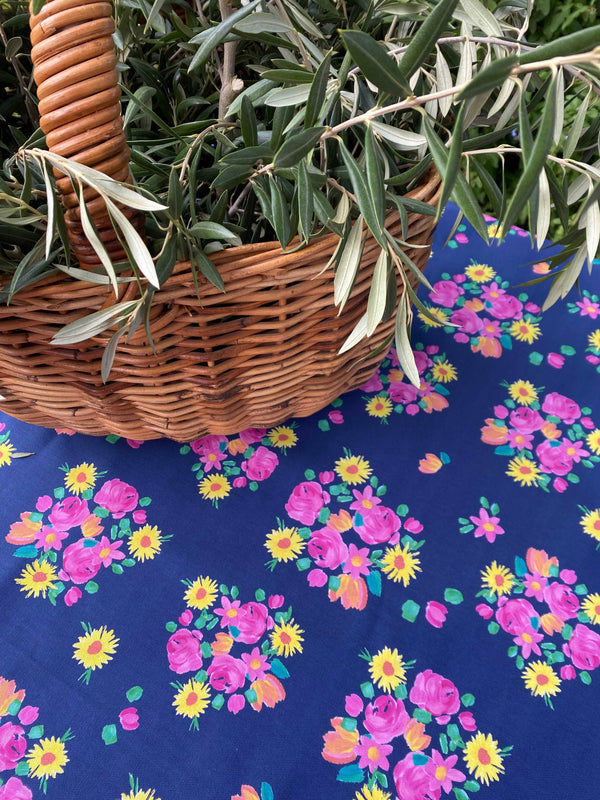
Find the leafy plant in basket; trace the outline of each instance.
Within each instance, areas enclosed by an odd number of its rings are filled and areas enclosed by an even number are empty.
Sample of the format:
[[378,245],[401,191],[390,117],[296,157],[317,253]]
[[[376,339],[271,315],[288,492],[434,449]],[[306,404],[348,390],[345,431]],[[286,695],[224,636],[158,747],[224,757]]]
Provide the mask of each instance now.
[[[526,40],[533,0],[489,4],[480,0],[381,0],[367,4],[354,0],[252,0],[234,7],[226,0],[154,0],[120,0],[115,7],[117,64],[123,95],[125,133],[131,150],[131,176],[119,161],[116,181],[79,162],[84,156],[63,154],[51,131],[45,149],[32,101],[28,59],[19,26],[23,9],[18,0],[5,0],[3,28],[8,66],[14,76],[11,113],[28,126],[28,141],[8,126],[15,152],[5,161],[0,180],[0,265],[4,298],[10,301],[19,290],[59,270],[74,279],[97,283],[102,299],[111,285],[116,300],[66,326],[52,341],[65,345],[110,330],[101,376],[106,380],[117,348],[145,321],[149,337],[152,306],[177,263],[187,261],[202,305],[207,281],[224,290],[215,254],[224,249],[276,240],[284,251],[302,250],[334,233],[337,241],[319,269],[330,271],[336,305],[342,315],[366,252],[375,252],[371,285],[364,311],[341,350],[348,350],[396,313],[395,335],[398,358],[411,381],[420,383],[409,342],[413,303],[428,316],[410,281],[428,284],[415,255],[429,245],[414,235],[409,213],[438,217],[450,198],[485,239],[487,230],[478,196],[485,194],[488,208],[505,231],[516,223],[527,224],[539,248],[543,245],[553,211],[564,226],[563,251],[550,259],[552,282],[546,306],[569,293],[586,261],[591,269],[600,242],[600,117],[593,103],[600,91],[600,25],[540,46]],[[37,59],[33,52],[41,108],[56,79],[46,57]],[[444,181],[433,206],[410,195],[411,190],[430,179],[434,169]],[[505,161],[518,159],[520,175],[510,195],[504,191]],[[34,0],[33,24],[58,0]],[[500,182],[489,171],[491,157],[500,162]]]

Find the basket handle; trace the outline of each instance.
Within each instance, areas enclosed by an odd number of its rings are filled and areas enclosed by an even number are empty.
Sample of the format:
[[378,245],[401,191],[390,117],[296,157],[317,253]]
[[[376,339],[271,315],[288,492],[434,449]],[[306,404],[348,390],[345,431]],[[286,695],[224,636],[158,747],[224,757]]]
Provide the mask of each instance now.
[[[30,17],[33,71],[39,101],[40,123],[50,151],[96,169],[116,180],[130,182],[129,158],[130,152],[125,138],[120,107],[121,90],[118,81],[116,49],[112,37],[115,29],[111,3],[80,0],[47,0],[39,13]],[[100,261],[84,233],[80,217],[79,202],[70,179],[55,171],[58,190],[65,209],[65,220],[73,253],[83,268],[98,266]],[[97,193],[86,189],[84,196],[87,210],[112,261],[128,260],[126,254],[111,223],[105,204]],[[143,216],[135,210],[121,208],[138,230],[143,228]]]

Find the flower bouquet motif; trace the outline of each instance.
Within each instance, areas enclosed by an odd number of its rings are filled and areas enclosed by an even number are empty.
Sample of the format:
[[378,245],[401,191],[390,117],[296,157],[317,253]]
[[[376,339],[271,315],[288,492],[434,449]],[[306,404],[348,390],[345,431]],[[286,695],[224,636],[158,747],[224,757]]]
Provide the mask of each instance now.
[[334,471],[321,472],[318,476],[310,469],[305,471],[305,480],[294,488],[285,506],[288,516],[301,526],[288,525],[278,518],[276,527],[267,535],[265,545],[272,559],[266,565],[273,570],[281,562],[294,561],[298,570],[306,573],[310,587],[327,587],[331,602],[339,600],[345,609],[365,609],[369,593],[380,597],[382,589],[382,574],[390,580],[407,586],[421,569],[419,556],[424,540],[415,538],[423,531],[422,523],[409,515],[408,505],[399,505],[394,509],[383,504],[381,498],[388,492],[373,473],[369,463],[362,455],[356,456],[345,450],[345,455],[335,463]]
[[280,595],[267,596],[262,589],[256,589],[254,600],[241,603],[237,586],[229,588],[206,576],[200,576],[193,581],[184,579],[186,608],[176,621],[168,621],[165,628],[171,633],[166,646],[169,667],[175,674],[188,676],[184,683],[175,682],[171,684],[176,691],[173,704],[177,714],[190,719],[190,729],[199,730],[199,716],[204,713],[209,705],[218,710],[226,706],[231,713],[237,714],[248,704],[257,712],[265,706],[272,708],[287,696],[282,681],[289,677],[288,669],[280,659],[302,652],[303,631],[293,619],[291,607],[283,611],[284,597]]
[[529,548],[525,558],[516,557],[514,574],[505,566],[494,561],[482,573],[482,589],[477,596],[487,601],[478,605],[476,611],[488,621],[488,631],[495,635],[502,630],[513,639],[507,653],[521,672],[526,688],[536,697],[542,697],[547,705],[553,709],[552,700],[561,690],[562,681],[579,678],[586,686],[592,682],[590,672],[600,667],[600,635],[593,627],[600,625],[600,593],[590,593],[585,585],[577,583],[577,575],[573,570],[560,567],[558,557],[549,557],[545,551]]
[[46,793],[48,780],[64,772],[64,767],[69,760],[65,743],[73,736],[68,729],[61,737],[45,736],[44,725],[38,722],[39,708],[24,704],[25,690],[16,688],[16,681],[0,677],[0,800],[32,800],[33,796],[31,788],[23,779],[38,779],[41,792]]
[[528,295],[522,292],[517,295],[510,293],[510,282],[503,280],[490,265],[472,262],[463,272],[455,274],[443,273],[440,280],[434,284],[429,294],[432,305],[428,308],[429,316],[419,315],[425,327],[441,327],[459,343],[470,345],[472,351],[485,357],[500,358],[504,349],[512,350],[513,340],[531,344],[542,335],[539,324],[541,320],[540,307],[528,299]]
[[481,438],[484,443],[495,446],[495,454],[511,458],[506,473],[522,486],[536,486],[548,491],[552,488],[560,493],[566,491],[569,483],[577,484],[580,480],[576,472],[579,467],[594,468],[600,461],[600,430],[591,418],[591,408],[581,407],[576,401],[555,391],[541,394],[542,390],[526,380],[517,380],[510,384],[504,384],[508,389],[509,396],[503,404],[494,407],[494,417],[487,418],[481,432]]
[[385,423],[392,412],[400,413],[404,411],[412,416],[422,411],[429,413],[447,408],[449,391],[446,384],[457,379],[456,369],[447,359],[445,353],[440,353],[437,345],[425,345],[418,343],[413,351],[415,361],[421,382],[418,388],[408,381],[400,365],[395,348],[391,349],[379,370],[367,383],[360,387],[364,391],[377,393],[372,397],[366,399],[366,410],[369,416],[380,418]]
[[[370,679],[360,685],[360,692],[345,696],[345,714],[331,719],[332,729],[324,735],[323,759],[340,766],[337,777],[339,781],[363,784],[355,800],[391,800],[392,795],[387,791],[393,784],[398,800],[436,800],[452,791],[458,800],[468,800],[470,791],[478,791],[481,785],[499,780],[504,771],[504,760],[513,747],[501,748],[491,734],[480,732],[471,709],[476,699],[470,694],[461,695],[451,680],[428,669],[416,674],[411,684],[407,679],[407,671],[414,667],[415,661],[405,662],[397,650],[385,647],[373,656],[366,652],[360,654],[369,664]],[[471,736],[464,741],[461,729]]]
[[198,460],[192,465],[192,470],[196,475],[201,496],[212,501],[216,507],[219,500],[229,496],[231,490],[247,487],[252,491],[257,491],[260,482],[267,480],[279,464],[279,453],[286,453],[287,449],[296,445],[298,438],[295,431],[296,423],[269,429],[262,428],[251,428],[240,432],[237,437],[229,437],[222,435],[209,435],[191,442],[181,447],[180,452],[185,455],[191,451],[198,456]]
[[101,570],[109,569],[116,574],[123,574],[124,569],[153,558],[159,553],[163,542],[171,537],[162,535],[158,528],[147,523],[146,508],[151,502],[150,497],[140,497],[136,488],[117,478],[106,480],[93,464],[85,462],[71,468],[66,464],[61,468],[65,474],[64,485],[55,488],[52,495],[43,495],[37,498],[34,511],[22,511],[19,520],[12,524],[5,540],[17,548],[12,555],[29,560],[16,582],[28,596],[48,598],[53,605],[61,594],[66,605],[71,606],[82,597],[82,589],[92,595],[99,589],[96,579]]
[[600,318],[600,299],[598,295],[584,288],[581,293],[581,300],[567,303],[567,309],[569,313],[574,314],[594,320]]

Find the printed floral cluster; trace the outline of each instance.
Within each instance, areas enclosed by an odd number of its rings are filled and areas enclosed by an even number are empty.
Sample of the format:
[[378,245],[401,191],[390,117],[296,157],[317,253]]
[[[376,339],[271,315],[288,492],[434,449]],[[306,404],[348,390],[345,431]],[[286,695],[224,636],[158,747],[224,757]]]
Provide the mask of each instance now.
[[171,683],[176,690],[173,704],[177,714],[190,719],[190,728],[198,729],[198,718],[210,705],[218,711],[225,706],[235,715],[248,704],[257,712],[265,706],[272,708],[286,696],[282,681],[290,676],[282,660],[302,651],[303,631],[293,619],[291,606],[283,610],[285,600],[282,595],[266,596],[262,589],[256,590],[254,600],[242,604],[236,585],[229,588],[207,576],[200,576],[193,581],[184,580],[186,607],[176,622],[169,621],[165,627],[171,633],[166,648],[170,669],[178,675],[195,674],[184,683]]
[[[512,747],[501,748],[491,734],[480,732],[471,709],[475,700],[471,694],[461,695],[451,680],[429,669],[417,673],[411,684],[407,680],[407,672],[416,662],[405,662],[396,649],[385,647],[373,656],[366,652],[360,655],[369,662],[370,680],[360,685],[360,692],[345,697],[345,714],[331,719],[332,729],[324,735],[323,759],[340,766],[337,777],[339,781],[363,784],[356,796],[357,800],[390,800],[391,796],[386,790],[393,784],[398,800],[437,800],[454,790],[455,796],[468,800],[468,791],[478,791],[481,785],[500,780],[505,768],[504,761]],[[466,742],[460,729],[470,735]]]
[[197,477],[200,495],[218,505],[218,501],[230,495],[231,490],[246,487],[255,492],[258,488],[259,483],[270,478],[279,463],[279,455],[297,444],[296,423],[288,425],[276,427],[268,431],[264,428],[251,428],[240,432],[237,437],[229,437],[222,435],[209,435],[191,442],[181,448],[180,453],[187,454],[191,451],[198,456],[198,460],[191,466]]
[[10,465],[15,451],[10,439],[10,431],[6,430],[6,426],[5,423],[0,422],[0,468]]
[[500,405],[494,407],[494,416],[485,420],[485,425],[481,430],[481,438],[484,443],[494,446],[496,454],[510,457],[507,474],[522,486],[537,486],[549,492],[549,486],[559,492],[564,492],[570,483],[578,483],[580,479],[576,473],[578,467],[594,468],[600,461],[600,429],[596,427],[590,415],[591,408],[581,407],[572,399],[556,392],[541,394],[542,390],[526,380],[517,380],[508,386],[509,397]]
[[585,359],[596,367],[596,371],[600,373],[600,327],[591,332],[588,336],[588,345],[586,349],[587,355]]
[[482,573],[482,590],[476,595],[487,601],[478,605],[476,610],[484,619],[489,620],[488,629],[493,635],[502,630],[512,638],[508,653],[520,671],[526,687],[534,696],[541,697],[552,708],[552,698],[561,691],[561,682],[578,678],[585,684],[592,682],[590,672],[600,667],[600,634],[592,627],[600,625],[600,593],[590,593],[584,584],[578,584],[576,572],[567,568],[561,568],[557,556],[549,557],[545,551],[529,548],[524,559],[516,556],[513,574],[509,568],[494,561]]
[[600,299],[598,295],[593,293],[584,288],[581,293],[581,300],[576,301],[575,303],[571,302],[567,303],[569,313],[574,314],[594,320],[600,318]]
[[94,580],[103,568],[121,575],[126,568],[155,557],[167,537],[147,522],[146,507],[152,502],[149,497],[140,497],[134,487],[117,478],[105,480],[106,472],[99,472],[93,464],[85,462],[70,468],[67,464],[61,468],[65,474],[64,485],[55,488],[52,495],[43,495],[37,498],[34,511],[24,511],[11,526],[5,540],[18,548],[12,554],[19,558],[32,559],[15,580],[28,597],[46,597],[54,604],[61,593],[66,606],[71,606],[82,597],[82,589],[91,594],[98,592],[98,583]]
[[380,418],[384,423],[392,412],[400,413],[404,411],[410,415],[415,415],[422,411],[430,413],[447,409],[449,389],[444,385],[458,378],[454,367],[447,359],[445,353],[440,353],[437,345],[425,345],[418,343],[413,351],[421,382],[419,389],[409,382],[400,367],[395,349],[392,348],[376,374],[366,383],[360,387],[363,391],[377,393],[372,398],[366,398],[366,411],[370,416]]
[[52,779],[64,772],[64,767],[69,760],[65,743],[73,737],[69,729],[60,738],[44,736],[44,725],[38,722],[39,707],[24,704],[25,690],[16,688],[15,681],[0,677],[0,800],[32,800],[33,796],[32,790],[25,779],[39,779],[40,789],[46,794],[48,779]]
[[327,587],[331,602],[339,600],[345,609],[365,609],[369,593],[379,597],[382,589],[382,574],[390,580],[407,586],[421,569],[419,554],[424,541],[419,537],[424,527],[417,519],[408,516],[409,510],[405,504],[394,509],[381,502],[387,490],[372,473],[370,463],[362,456],[355,456],[347,451],[335,464],[334,471],[321,472],[317,477],[312,469],[305,472],[305,480],[294,488],[285,506],[287,515],[301,526],[288,525],[277,519],[278,527],[267,535],[265,545],[272,559],[266,565],[273,569],[281,562],[295,562],[298,570],[305,571],[310,587]]
[[481,497],[478,514],[472,515],[467,518],[459,517],[460,531],[461,534],[473,533],[474,538],[485,538],[488,542],[493,543],[497,536],[504,534],[505,530],[501,527],[499,514],[501,509],[497,503],[490,503],[486,497]]
[[[447,245],[449,249],[455,249],[461,246],[469,243],[468,228],[466,224],[462,223],[457,226],[455,235],[450,240]],[[487,225],[488,236],[492,239],[502,238],[503,234],[502,227],[498,225],[498,220],[489,215],[483,215]],[[508,232],[508,236],[518,236],[522,238],[528,238],[530,234],[526,231],[516,226],[512,226]]]
[[419,311],[419,316],[426,327],[441,327],[459,343],[469,344],[472,351],[485,357],[500,358],[504,349],[512,349],[513,340],[531,344],[542,335],[539,324],[541,320],[540,307],[529,300],[526,293],[513,294],[509,293],[510,283],[501,278],[492,267],[486,264],[472,263],[461,273],[455,274],[443,273],[440,280],[434,284],[429,295],[432,304],[428,309],[428,316]]

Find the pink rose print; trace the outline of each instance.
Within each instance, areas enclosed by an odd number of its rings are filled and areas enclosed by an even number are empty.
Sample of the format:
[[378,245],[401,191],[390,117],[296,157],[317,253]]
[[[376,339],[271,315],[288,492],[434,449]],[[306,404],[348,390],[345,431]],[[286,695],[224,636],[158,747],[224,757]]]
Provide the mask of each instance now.
[[252,644],[258,641],[264,634],[268,625],[268,611],[265,605],[252,601],[241,606],[235,619],[234,626],[238,632],[234,637],[236,641],[248,644]]
[[139,719],[137,709],[134,707],[129,707],[122,710],[119,715],[119,722],[124,731],[129,731],[136,730],[139,726]]
[[433,284],[433,291],[428,294],[434,303],[449,308],[454,306],[459,296],[464,295],[464,290],[452,281],[442,280]]
[[325,527],[312,533],[308,543],[308,552],[315,563],[320,567],[330,569],[337,569],[341,564],[345,562],[349,555],[348,547],[343,540],[341,535],[338,531]]
[[7,782],[0,787],[0,800],[32,800],[33,796],[31,791],[28,787],[24,785],[20,779],[13,776],[9,778]]
[[90,513],[88,507],[87,501],[74,496],[67,498],[56,504],[54,506],[48,518],[53,528],[59,531],[67,531],[74,527],[80,526]]
[[104,507],[112,513],[113,518],[118,519],[124,517],[127,512],[132,511],[136,508],[139,496],[135,488],[124,482],[118,479],[114,479],[106,481],[94,497],[94,501],[99,505]]
[[207,671],[209,678],[210,685],[217,691],[231,694],[244,685],[246,674],[246,666],[243,660],[235,658],[227,654],[214,657]]
[[74,586],[67,590],[64,596],[64,602],[67,607],[70,607],[80,600],[82,596],[81,590],[78,587]]
[[583,670],[593,670],[600,666],[600,635],[583,624],[577,624],[569,641],[563,645],[563,652],[572,660],[574,667]]
[[361,514],[362,518],[362,524],[354,524],[355,531],[366,544],[379,544],[389,541],[392,537],[401,527],[401,520],[391,509],[380,506],[376,506],[367,513]]
[[7,722],[0,726],[0,772],[7,770],[13,770],[19,761],[23,756],[27,748],[27,740],[24,736],[25,732],[23,728],[10,722]]
[[279,459],[276,453],[261,445],[257,449],[248,460],[242,464],[242,468],[246,473],[248,480],[262,481],[269,478],[279,463]]
[[388,695],[382,695],[366,706],[365,713],[364,727],[369,733],[374,741],[380,743],[387,743],[397,737],[402,735],[409,718],[402,700],[394,698]]
[[[540,616],[530,602],[524,599],[511,599],[502,604],[498,609],[496,613],[496,618],[501,628],[511,634],[516,634],[530,629],[534,623],[539,628]],[[506,599],[501,597],[500,603]]]
[[439,800],[442,791],[438,787],[431,788],[431,775],[424,762],[415,764],[412,753],[409,753],[397,764],[393,771],[393,778],[399,800]]
[[555,582],[545,587],[543,594],[544,599],[547,603],[551,612],[564,621],[577,617],[580,606],[579,600],[570,587],[561,583]]
[[542,405],[542,411],[549,415],[555,416],[562,420],[568,425],[570,425],[581,417],[581,411],[579,406],[576,402],[565,396],[555,392],[551,392],[546,396]]
[[178,674],[182,674],[186,672],[198,670],[202,668],[201,642],[202,638],[202,633],[198,630],[191,631],[185,627],[174,632],[169,639],[167,645],[167,652],[170,669]]
[[572,458],[568,456],[561,442],[554,440],[546,440],[538,445],[535,451],[541,465],[543,471],[561,476],[567,475],[571,471],[573,464]]
[[430,712],[435,718],[455,714],[460,706],[460,700],[456,686],[449,680],[429,669],[416,676],[410,695],[411,702]]
[[514,428],[522,434],[530,434],[541,429],[544,421],[540,414],[533,409],[525,407],[520,407],[512,412],[509,417],[510,423]]
[[81,539],[68,546],[65,550],[63,556],[63,569],[67,575],[69,580],[76,584],[83,584],[94,577],[100,570],[102,563],[97,553],[94,540],[89,540]]
[[321,510],[327,501],[327,493],[324,493],[320,484],[314,481],[305,481],[294,488],[285,507],[288,514],[291,518],[300,522],[305,525],[312,525],[317,518]]

